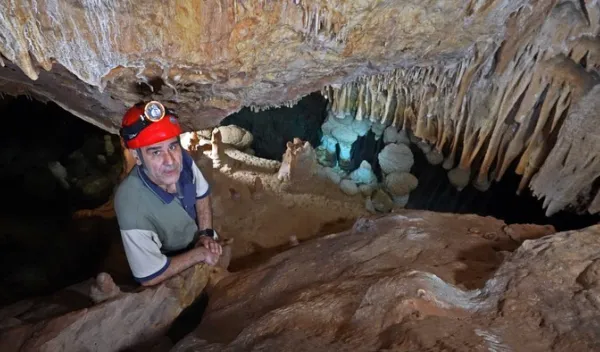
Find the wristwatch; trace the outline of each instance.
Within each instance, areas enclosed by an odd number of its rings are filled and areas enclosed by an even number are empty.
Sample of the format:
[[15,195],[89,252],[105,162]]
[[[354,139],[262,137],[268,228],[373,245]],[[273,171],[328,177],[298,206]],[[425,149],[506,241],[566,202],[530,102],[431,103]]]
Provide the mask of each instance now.
[[219,238],[217,233],[216,230],[215,230],[211,228],[206,228],[208,229],[199,230],[198,233],[199,236],[206,236],[211,238],[216,241]]

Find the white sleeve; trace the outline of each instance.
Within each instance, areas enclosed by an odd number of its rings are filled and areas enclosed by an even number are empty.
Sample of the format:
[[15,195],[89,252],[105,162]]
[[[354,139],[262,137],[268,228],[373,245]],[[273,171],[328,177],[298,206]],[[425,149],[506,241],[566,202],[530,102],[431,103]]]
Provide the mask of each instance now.
[[136,229],[130,230],[121,230],[121,236],[128,262],[134,277],[138,282],[148,281],[164,272],[168,267],[170,262],[168,258],[160,252],[161,243],[156,233],[152,231]]
[[197,166],[195,162],[192,162],[193,181],[196,186],[196,199],[200,199],[205,197],[209,195],[210,187],[199,168]]

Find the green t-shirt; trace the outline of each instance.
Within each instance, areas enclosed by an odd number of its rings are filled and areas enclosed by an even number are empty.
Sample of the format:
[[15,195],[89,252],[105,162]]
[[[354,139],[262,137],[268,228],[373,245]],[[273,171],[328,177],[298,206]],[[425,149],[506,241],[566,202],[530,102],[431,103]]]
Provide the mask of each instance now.
[[185,248],[191,244],[198,229],[195,201],[209,195],[210,188],[206,180],[191,157],[184,150],[183,155],[183,167],[178,184],[178,194],[171,194],[165,191],[152,182],[140,167],[135,166],[118,187],[115,196],[115,209],[121,233],[122,240],[129,264],[135,279],[140,282],[149,280],[159,275],[167,269],[169,264],[168,254]]

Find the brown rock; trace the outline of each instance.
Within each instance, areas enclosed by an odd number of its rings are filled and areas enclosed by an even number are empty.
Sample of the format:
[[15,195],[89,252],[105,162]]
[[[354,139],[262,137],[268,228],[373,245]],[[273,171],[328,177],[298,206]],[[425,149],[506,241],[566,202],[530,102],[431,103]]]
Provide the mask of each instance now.
[[107,300],[112,299],[118,296],[121,292],[120,288],[116,285],[111,276],[107,273],[101,273],[97,275],[96,282],[91,286],[90,291],[90,296],[95,303],[100,303]]
[[394,205],[393,201],[387,193],[380,189],[376,189],[371,196],[372,203],[375,210],[382,213],[386,213],[390,212]]
[[[505,262],[499,251],[513,251],[518,246],[503,230],[504,222],[487,217],[414,211],[404,211],[397,214],[361,220],[348,232],[307,242],[278,255],[255,269],[225,277],[215,289],[203,320],[199,327],[175,346],[173,351],[231,351],[235,350],[324,351],[425,350],[434,351],[463,350],[546,351],[554,350],[591,351],[600,347],[598,304],[597,256],[600,251],[600,225],[526,241]],[[486,239],[468,230],[477,228],[477,233],[495,233],[495,240]],[[548,230],[540,227],[539,235]]]
[[[8,352],[13,351],[56,351],[66,349],[76,351],[84,350],[115,351],[130,348],[156,340],[160,340],[170,325],[183,309],[192,303],[200,294],[208,283],[211,268],[205,265],[197,265],[154,287],[140,289],[130,292],[122,293],[111,300],[92,306],[77,309],[69,313],[63,312],[59,315],[49,316],[38,315],[36,319],[24,319],[24,324],[0,331],[0,350]],[[101,275],[99,290],[115,290],[112,281]],[[23,317],[29,313],[25,312],[16,317]]]
[[402,196],[407,195],[418,186],[418,182],[417,178],[413,175],[407,172],[394,172],[385,176],[385,185],[387,190],[394,196]]

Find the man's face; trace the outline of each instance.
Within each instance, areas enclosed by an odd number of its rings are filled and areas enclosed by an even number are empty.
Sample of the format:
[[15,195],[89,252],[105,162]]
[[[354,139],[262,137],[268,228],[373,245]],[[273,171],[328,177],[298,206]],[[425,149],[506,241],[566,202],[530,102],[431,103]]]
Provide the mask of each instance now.
[[[139,149],[142,155],[147,174],[151,180],[160,186],[169,186],[177,183],[182,169],[182,151],[177,137],[172,137],[174,138]],[[138,159],[138,164],[142,164]]]

